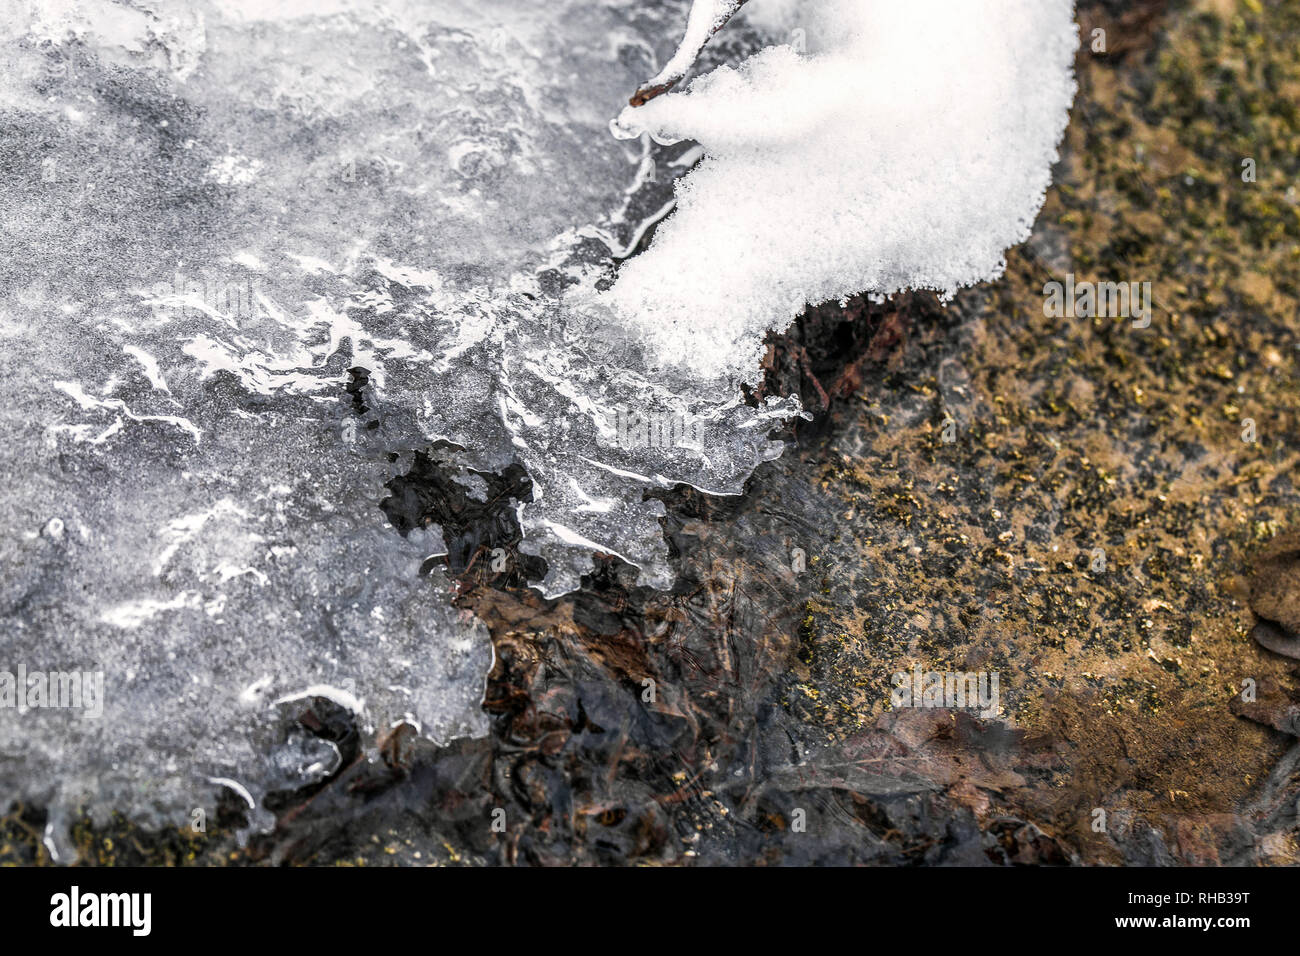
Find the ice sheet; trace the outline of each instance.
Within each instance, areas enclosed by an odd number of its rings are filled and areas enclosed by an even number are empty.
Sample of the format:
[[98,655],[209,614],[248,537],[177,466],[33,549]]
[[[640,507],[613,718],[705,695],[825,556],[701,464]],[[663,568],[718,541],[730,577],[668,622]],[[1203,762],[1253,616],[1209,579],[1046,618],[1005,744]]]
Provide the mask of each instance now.
[[[806,28],[808,51],[782,47],[650,105],[657,133],[698,137],[708,153],[649,252],[617,266],[673,207],[664,181],[690,167],[700,150],[610,137],[609,119],[678,46],[688,5],[631,0],[339,0],[269,4],[247,0],[58,0],[0,10],[0,45],[11,68],[0,75],[0,203],[4,211],[0,489],[0,669],[97,671],[105,675],[104,715],[0,708],[0,795],[48,803],[61,821],[76,807],[124,810],[146,821],[185,820],[223,785],[259,804],[267,791],[308,783],[333,769],[339,754],[293,722],[313,695],[353,710],[367,740],[405,718],[435,742],[487,730],[479,704],[492,653],[484,627],[450,609],[443,574],[418,569],[444,547],[435,526],[400,535],[379,509],[388,483],[433,444],[473,495],[487,473],[521,464],[533,481],[534,499],[515,503],[526,551],[544,558],[546,595],[574,589],[597,551],[620,555],[656,588],[673,584],[652,489],[679,482],[735,494],[758,463],[781,453],[769,428],[799,411],[795,398],[746,405],[739,385],[756,379],[762,329],[787,323],[803,301],[912,283],[946,288],[989,275],[1038,206],[1060,114],[1068,5],[1051,0],[1019,26],[1002,0],[978,33],[982,50],[959,50],[943,23],[926,28],[949,63],[938,73],[919,67],[846,131],[843,96],[791,116],[792,97],[818,102],[830,69],[863,95],[903,54],[820,26],[888,5],[797,7],[783,0],[751,0],[745,14],[777,43]],[[908,116],[934,118],[950,76],[969,81],[987,59],[992,74],[962,125],[925,134],[907,127]],[[821,148],[874,145],[883,164],[859,189]],[[912,14],[887,15],[885,38],[922,57]],[[1031,152],[994,177],[1008,148],[996,136],[1026,131]],[[961,177],[978,176],[983,212],[939,209],[972,197]],[[1047,37],[1051,59],[1041,70],[1020,47]],[[983,222],[967,254],[956,250],[963,229]],[[916,171],[907,150],[950,168]],[[1018,100],[1048,74],[1044,97]],[[719,252],[733,238],[746,244],[740,257]],[[932,208],[934,222],[895,222]],[[823,179],[801,183],[798,160]],[[882,237],[851,254],[868,228]]]

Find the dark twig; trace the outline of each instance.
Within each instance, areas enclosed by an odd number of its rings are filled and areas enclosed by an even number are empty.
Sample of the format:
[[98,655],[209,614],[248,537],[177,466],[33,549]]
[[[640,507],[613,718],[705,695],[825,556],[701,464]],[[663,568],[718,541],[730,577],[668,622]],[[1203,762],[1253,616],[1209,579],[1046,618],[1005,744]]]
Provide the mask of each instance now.
[[659,74],[644,83],[630,99],[630,105],[637,107],[669,90],[681,80],[694,64],[700,52],[711,37],[716,34],[748,0],[695,0],[688,15],[685,34],[677,50]]

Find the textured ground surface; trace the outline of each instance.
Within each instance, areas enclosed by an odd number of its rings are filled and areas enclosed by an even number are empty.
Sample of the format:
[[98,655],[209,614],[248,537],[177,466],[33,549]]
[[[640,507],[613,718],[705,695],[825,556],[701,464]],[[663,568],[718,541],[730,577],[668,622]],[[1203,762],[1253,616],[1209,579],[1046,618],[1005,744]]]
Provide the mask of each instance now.
[[[915,862],[1299,863],[1298,664],[1252,641],[1252,603],[1283,628],[1297,614],[1288,530],[1300,525],[1300,493],[1290,476],[1300,451],[1296,376],[1300,255],[1300,12],[1284,1],[1083,4],[1080,92],[1056,181],[1032,242],[1010,254],[1007,276],[942,308],[928,296],[814,311],[773,347],[770,384],[797,387],[820,417],[799,427],[798,448],[758,471],[741,499],[667,493],[665,528],[680,584],[671,595],[628,588],[626,571],[613,561],[575,596],[549,603],[480,559],[459,576],[458,603],[489,627],[497,658],[486,700],[491,736],[434,752],[389,740],[382,759],[353,761],[327,782],[277,800],[278,830],[241,848],[233,835],[236,807],[205,835],[83,825],[76,831],[86,861],[453,863]],[[516,475],[491,482],[485,502],[469,498],[430,461],[418,460],[385,507],[393,523],[437,520],[454,555],[518,541],[508,506]],[[912,668],[998,672],[1002,709],[998,719],[889,707],[890,674]],[[1071,271],[1081,279],[1152,282],[1156,313],[1146,330],[1123,318],[1044,318],[1042,285]],[[5,819],[0,851],[8,861],[43,859],[41,808],[16,806]],[[347,753],[347,729],[324,714],[307,720]],[[1085,49],[1093,26],[1107,29],[1107,54]],[[1257,160],[1258,182],[1241,181],[1245,157]],[[1243,419],[1255,421],[1256,442],[1243,442]]]

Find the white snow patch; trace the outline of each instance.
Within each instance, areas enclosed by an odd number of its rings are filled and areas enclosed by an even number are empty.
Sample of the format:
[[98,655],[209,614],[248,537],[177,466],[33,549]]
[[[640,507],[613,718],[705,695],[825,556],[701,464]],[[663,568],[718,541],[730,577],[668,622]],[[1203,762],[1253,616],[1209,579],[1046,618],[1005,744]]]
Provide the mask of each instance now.
[[946,294],[1002,274],[1005,249],[1027,238],[1045,195],[1076,87],[1071,66],[1079,37],[1070,0],[805,0],[794,18],[806,35],[806,55],[787,45],[766,48],[735,68],[724,66],[694,81],[686,92],[666,94],[622,113],[616,124],[622,135],[698,140],[708,156],[677,185],[677,211],[659,229],[649,250],[626,264],[606,299],[666,363],[688,366],[700,374],[731,372],[753,380],[766,329],[784,329],[810,303],[923,288]]

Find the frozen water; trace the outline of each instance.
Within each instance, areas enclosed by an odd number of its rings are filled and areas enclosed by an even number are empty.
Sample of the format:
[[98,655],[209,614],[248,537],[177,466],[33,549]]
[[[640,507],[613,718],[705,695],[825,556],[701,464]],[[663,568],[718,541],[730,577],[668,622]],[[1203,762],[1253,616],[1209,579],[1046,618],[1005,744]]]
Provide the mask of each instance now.
[[677,185],[678,208],[657,232],[649,250],[625,266],[606,304],[639,328],[653,355],[687,361],[697,373],[744,373],[755,366],[765,330],[786,328],[805,306],[865,292],[884,294],[925,287],[945,293],[1001,274],[1006,248],[1027,238],[1045,195],[1075,90],[1072,65],[1078,41],[1071,0],[822,0],[766,5],[757,0],[740,14],[759,18],[771,28],[783,21],[789,42],[766,49],[737,67],[723,66],[679,91],[624,110],[618,125],[627,132],[699,141],[708,157]]
[[[103,672],[104,715],[0,707],[0,795],[50,803],[61,820],[77,805],[175,821],[210,803],[218,781],[251,800],[328,774],[340,754],[293,723],[308,696],[324,696],[356,714],[367,740],[403,719],[437,742],[487,729],[480,702],[492,651],[483,627],[449,608],[443,574],[418,569],[444,547],[435,527],[399,535],[379,508],[387,484],[433,443],[470,496],[482,496],[482,477],[519,463],[533,480],[534,499],[515,503],[527,550],[546,560],[545,594],[576,588],[595,551],[621,555],[654,587],[671,585],[654,488],[678,483],[736,493],[757,463],[781,453],[769,426],[799,412],[794,398],[747,406],[738,386],[754,379],[762,328],[785,324],[801,301],[915,283],[946,288],[986,276],[1038,207],[1061,108],[1066,4],[1047,0],[1039,13],[997,0],[988,25],[963,16],[985,48],[963,51],[945,24],[924,24],[962,83],[988,58],[993,74],[960,124],[938,102],[949,66],[899,35],[916,21],[876,12],[885,37],[922,59],[902,86],[870,61],[904,66],[903,54],[856,31],[858,6],[751,0],[752,20],[786,38],[791,14],[806,19],[811,59],[782,46],[645,108],[658,140],[697,136],[709,152],[650,252],[614,267],[672,207],[661,182],[699,158],[699,150],[610,137],[609,117],[675,50],[689,7],[629,0],[293,0],[43,0],[0,9],[1,204],[9,252],[0,263],[4,446],[0,456],[0,670]],[[792,116],[791,102],[823,96],[829,69],[861,96],[875,82],[892,83],[843,129],[849,96]],[[835,170],[831,147],[873,145],[872,124],[883,124],[874,157],[887,165],[859,187]],[[1005,211],[967,208],[969,174]],[[1046,42],[1051,56],[1043,69],[1009,47]],[[756,227],[762,203],[795,244]],[[915,132],[904,119],[954,120],[946,130]],[[1008,161],[1000,135],[1030,154]],[[708,221],[732,202],[736,221]],[[924,227],[891,216],[935,215]],[[967,254],[953,243],[970,228]]]
[[645,8],[639,0],[306,2],[45,0],[0,8],[4,257],[0,264],[3,393],[0,464],[0,672],[103,672],[103,714],[0,706],[0,796],[52,805],[60,823],[77,807],[126,810],[142,820],[185,822],[225,785],[251,800],[328,774],[339,754],[295,725],[306,696],[326,696],[355,712],[367,740],[404,719],[435,741],[487,731],[480,702],[493,654],[483,625],[450,609],[443,572],[418,573],[424,559],[445,550],[436,527],[399,535],[379,508],[388,481],[410,468],[411,454],[445,438],[466,450],[451,464],[471,495],[483,492],[474,472],[524,464],[538,500],[518,503],[529,549],[546,557],[550,594],[576,586],[595,549],[623,554],[655,585],[669,585],[657,501],[642,501],[645,488],[680,481],[736,492],[754,463],[781,450],[765,438],[765,422],[793,405],[749,409],[723,384],[655,376],[595,306],[581,317],[560,304],[559,288],[593,288],[660,210],[637,210],[654,167],[651,145],[612,140],[607,122],[672,41],[685,7]]

